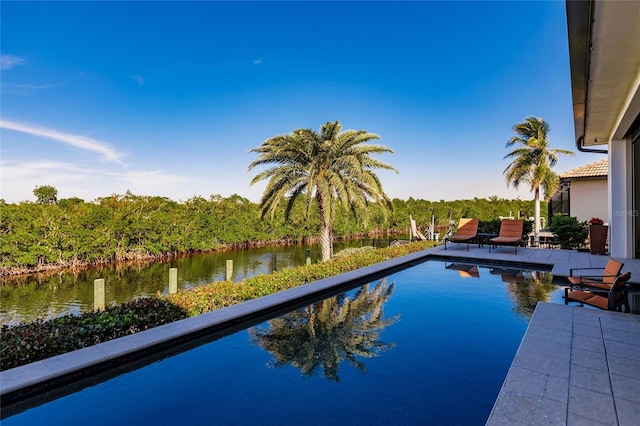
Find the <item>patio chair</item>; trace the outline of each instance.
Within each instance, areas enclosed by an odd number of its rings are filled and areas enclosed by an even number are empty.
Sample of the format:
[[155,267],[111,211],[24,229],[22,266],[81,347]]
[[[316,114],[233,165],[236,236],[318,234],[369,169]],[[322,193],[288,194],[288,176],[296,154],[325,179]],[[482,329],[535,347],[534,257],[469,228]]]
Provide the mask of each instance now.
[[469,249],[469,243],[477,237],[479,224],[479,220],[471,218],[461,218],[459,222],[457,232],[453,235],[448,236],[444,238],[445,251],[447,248],[447,242],[462,243],[467,243],[467,252]]
[[519,219],[501,219],[498,236],[490,239],[489,240],[494,249],[498,245],[514,245],[515,249],[514,254],[517,254],[517,248],[518,244],[524,245],[524,241],[522,236],[524,227],[524,221]]
[[[618,261],[610,257],[604,268],[570,268],[570,276],[567,277],[571,288],[577,288],[584,289],[584,287],[598,289],[606,291],[610,290],[615,280],[621,273],[624,263]],[[601,271],[601,274],[579,275],[578,276],[574,275],[574,271],[582,271],[580,270]]]
[[627,283],[631,276],[630,271],[616,277],[610,290],[606,292],[606,296],[598,294],[594,291],[575,290],[568,287],[565,288],[565,305],[570,301],[573,301],[606,310],[620,310],[624,304],[626,313],[629,309],[627,298],[628,288]]

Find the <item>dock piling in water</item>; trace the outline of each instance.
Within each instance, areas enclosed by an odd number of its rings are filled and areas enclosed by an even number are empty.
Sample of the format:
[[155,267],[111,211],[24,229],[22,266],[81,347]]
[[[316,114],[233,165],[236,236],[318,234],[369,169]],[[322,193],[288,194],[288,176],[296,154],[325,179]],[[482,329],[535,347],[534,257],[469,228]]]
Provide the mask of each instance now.
[[177,293],[177,268],[170,268],[169,271],[169,294]]
[[225,276],[227,281],[231,281],[232,280],[233,272],[233,260],[226,260],[226,274]]
[[101,310],[105,309],[105,279],[94,279],[94,310]]

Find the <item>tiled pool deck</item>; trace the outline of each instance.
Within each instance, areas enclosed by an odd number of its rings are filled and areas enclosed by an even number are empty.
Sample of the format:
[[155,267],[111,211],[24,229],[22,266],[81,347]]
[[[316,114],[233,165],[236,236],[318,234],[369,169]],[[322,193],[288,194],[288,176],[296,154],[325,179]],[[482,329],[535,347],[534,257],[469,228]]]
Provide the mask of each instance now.
[[[576,425],[640,425],[640,315],[612,312],[539,302],[488,420],[487,425],[561,424]],[[10,400],[19,400],[34,388],[47,389],[57,381],[67,383],[74,377],[91,375],[93,371],[103,371],[105,365],[112,367],[135,360],[139,357],[203,335],[219,328],[247,321],[309,297],[320,296],[353,280],[365,280],[389,269],[400,268],[403,264],[420,261],[426,257],[455,257],[472,260],[536,265],[553,265],[552,273],[557,277],[568,276],[570,268],[583,267],[603,268],[608,258],[574,251],[519,248],[516,255],[511,247],[490,248],[473,246],[467,250],[465,245],[450,245],[446,251],[443,246],[379,264],[227,308],[152,329],[0,373],[0,396],[3,406]],[[622,271],[632,271],[632,282],[640,283],[640,260],[618,259],[626,264]]]
[[508,373],[486,425],[640,425],[640,315],[635,315],[541,302],[536,309]]
[[[640,424],[640,315],[585,308],[573,304],[567,305],[540,302],[536,308],[486,425],[623,425],[636,426]],[[443,246],[431,250],[435,256],[463,256],[471,259],[553,265],[552,272],[555,277],[569,276],[569,268],[587,267],[603,268],[609,257],[565,250],[519,249],[515,255],[513,248],[501,247],[494,249],[471,247],[467,253],[465,244],[445,251]],[[623,270],[632,272],[631,282],[640,283],[640,259],[617,259],[625,263]]]
[[[430,255],[440,257],[457,256],[470,259],[501,262],[549,265],[553,265],[552,272],[555,277],[564,277],[568,276],[571,268],[603,268],[608,260],[608,256],[592,255],[588,253],[569,250],[518,248],[515,255],[513,247],[504,246],[491,249],[487,246],[480,248],[476,245],[471,245],[468,251],[465,244],[449,244],[446,251],[442,245],[429,250]],[[640,283],[640,259],[630,259],[616,258],[624,264],[623,272],[630,271],[631,275],[630,283]]]

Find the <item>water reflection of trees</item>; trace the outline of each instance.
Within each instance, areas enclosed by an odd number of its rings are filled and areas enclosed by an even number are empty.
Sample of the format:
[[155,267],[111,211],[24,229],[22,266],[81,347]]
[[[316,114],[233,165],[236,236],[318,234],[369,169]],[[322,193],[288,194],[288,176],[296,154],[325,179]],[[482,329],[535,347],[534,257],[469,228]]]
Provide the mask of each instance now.
[[553,275],[549,272],[543,271],[513,271],[510,273],[501,273],[503,281],[506,282],[508,291],[515,303],[514,310],[518,313],[527,317],[531,317],[538,302],[541,301],[548,302],[550,298],[550,293],[556,289],[556,286],[552,283],[553,279]]
[[320,371],[331,381],[339,382],[338,370],[341,361],[345,360],[352,366],[366,373],[366,366],[357,358],[372,358],[396,345],[380,341],[380,334],[387,326],[396,322],[398,317],[383,319],[383,306],[393,292],[394,283],[388,284],[384,278],[375,287],[363,286],[350,298],[343,294],[318,302],[269,321],[267,326],[251,328],[250,333],[253,342],[273,355],[272,366],[279,367],[289,364],[299,369],[305,377],[310,377]]

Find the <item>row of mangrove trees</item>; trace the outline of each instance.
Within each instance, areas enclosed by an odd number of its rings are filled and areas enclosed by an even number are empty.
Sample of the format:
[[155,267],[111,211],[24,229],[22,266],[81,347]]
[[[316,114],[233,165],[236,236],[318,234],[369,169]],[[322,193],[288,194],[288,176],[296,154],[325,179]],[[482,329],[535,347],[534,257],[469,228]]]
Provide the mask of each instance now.
[[[308,218],[302,203],[295,207],[288,221],[284,221],[284,214],[276,214],[273,220],[260,218],[259,205],[237,195],[226,197],[214,195],[208,198],[194,197],[180,203],[164,197],[135,195],[128,192],[123,195],[113,195],[88,202],[75,198],[56,200],[52,202],[24,202],[13,204],[0,199],[0,276],[55,268],[92,265],[130,260],[159,258],[190,253],[282,243],[311,242],[319,235],[320,220],[313,211]],[[530,217],[533,213],[533,201],[492,198],[433,202],[420,199],[393,200],[394,210],[386,214],[374,204],[356,220],[350,211],[338,211],[333,230],[335,238],[345,238],[389,234],[407,236],[410,213],[422,228],[435,219],[436,229],[443,234],[459,217],[474,217],[485,221],[508,215]]]

